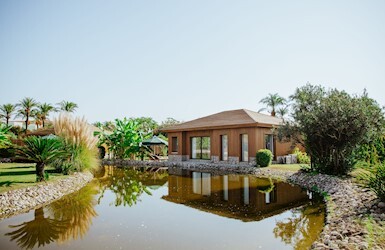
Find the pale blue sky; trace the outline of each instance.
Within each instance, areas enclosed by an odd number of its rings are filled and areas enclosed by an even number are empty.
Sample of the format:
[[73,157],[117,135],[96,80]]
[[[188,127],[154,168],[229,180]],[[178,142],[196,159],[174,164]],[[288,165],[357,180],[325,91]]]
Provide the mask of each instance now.
[[76,114],[85,116],[90,122],[111,120],[124,117],[149,116],[160,122],[169,116],[184,121],[224,110],[243,108],[254,110],[261,108],[259,100],[268,94],[277,92],[286,97],[293,93],[296,88],[309,82],[346,90],[350,93],[361,93],[365,87],[372,98],[385,106],[385,1],[222,1],[198,0],[184,1],[152,1],[148,0],[126,1],[35,1],[1,0],[0,8],[0,104],[17,102],[27,95],[39,101],[54,103],[64,100],[75,101],[80,107]]

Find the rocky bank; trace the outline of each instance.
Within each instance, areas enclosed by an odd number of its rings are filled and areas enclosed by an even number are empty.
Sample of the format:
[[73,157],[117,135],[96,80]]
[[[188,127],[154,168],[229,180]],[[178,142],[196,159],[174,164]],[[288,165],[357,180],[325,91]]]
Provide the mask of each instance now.
[[4,193],[0,193],[0,220],[20,213],[26,212],[32,209],[36,209],[62,197],[78,190],[84,186],[93,179],[93,175],[90,173],[76,173],[67,178],[61,179],[51,182],[46,182],[30,187],[8,191]]

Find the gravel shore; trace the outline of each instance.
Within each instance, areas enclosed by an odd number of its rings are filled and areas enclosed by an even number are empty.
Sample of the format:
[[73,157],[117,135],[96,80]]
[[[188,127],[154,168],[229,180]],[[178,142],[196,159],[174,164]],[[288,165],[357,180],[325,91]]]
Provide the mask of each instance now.
[[90,173],[76,173],[66,178],[51,182],[44,182],[35,186],[8,191],[0,194],[0,219],[2,219],[34,209],[41,207],[68,194],[75,192],[84,186],[93,179],[93,175]]

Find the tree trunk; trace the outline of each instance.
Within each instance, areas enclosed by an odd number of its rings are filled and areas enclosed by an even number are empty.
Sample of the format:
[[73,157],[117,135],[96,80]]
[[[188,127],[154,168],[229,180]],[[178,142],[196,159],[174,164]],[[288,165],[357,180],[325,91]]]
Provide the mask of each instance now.
[[8,127],[9,123],[9,117],[6,117],[6,124]]
[[29,119],[29,117],[27,114],[25,124],[26,125],[25,130],[25,132],[27,132]]
[[45,126],[45,119],[42,119],[42,125],[44,129]]
[[275,117],[276,115],[276,113],[274,109],[273,109],[271,113],[271,116]]
[[37,182],[40,182],[45,180],[44,171],[45,164],[43,163],[36,163],[36,178]]
[[35,209],[34,214],[35,219],[44,219],[44,211],[42,206],[41,208]]

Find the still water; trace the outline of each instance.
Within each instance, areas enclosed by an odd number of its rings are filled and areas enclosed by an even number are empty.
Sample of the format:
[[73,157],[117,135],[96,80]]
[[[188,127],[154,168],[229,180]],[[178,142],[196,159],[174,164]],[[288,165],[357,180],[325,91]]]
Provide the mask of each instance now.
[[78,192],[65,197],[42,208],[0,221],[0,249],[29,249],[33,248],[58,249],[307,249],[318,236],[324,226],[324,210],[319,198],[300,188],[283,182],[277,183],[270,180],[248,175],[216,175],[208,173],[179,170],[174,173],[160,172],[155,173],[137,169],[122,170],[111,166],[105,166],[93,181]]

